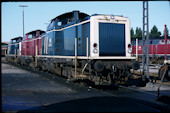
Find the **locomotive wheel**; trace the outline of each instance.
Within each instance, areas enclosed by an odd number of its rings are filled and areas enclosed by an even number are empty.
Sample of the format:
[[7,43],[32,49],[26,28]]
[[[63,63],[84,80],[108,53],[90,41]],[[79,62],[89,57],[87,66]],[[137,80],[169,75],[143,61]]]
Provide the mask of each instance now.
[[160,58],[157,60],[158,64],[163,64],[164,60],[165,59]]
[[161,79],[165,71],[166,71],[166,73],[164,77],[163,82],[167,82],[170,77],[169,73],[170,73],[168,69],[168,65],[164,65],[160,67],[162,68],[159,69],[158,75],[159,79]]
[[[132,65],[132,69],[136,70],[140,69],[140,63],[138,61],[134,61]],[[126,64],[125,69],[128,69],[128,66]]]
[[154,58],[151,58],[151,63],[156,63],[157,62],[157,58],[156,57],[152,57]]
[[138,60],[141,64],[142,62],[142,57],[139,57]]
[[99,61],[96,61],[94,65],[94,69],[98,72],[102,72],[104,70],[104,66],[102,61],[101,60],[97,60]]

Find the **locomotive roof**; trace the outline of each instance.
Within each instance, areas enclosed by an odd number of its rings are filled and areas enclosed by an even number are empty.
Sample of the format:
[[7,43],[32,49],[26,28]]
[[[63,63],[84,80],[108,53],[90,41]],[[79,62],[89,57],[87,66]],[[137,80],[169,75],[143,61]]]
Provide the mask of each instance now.
[[37,32],[38,31],[40,31],[40,35],[41,34],[46,32],[42,30],[36,30],[32,31],[25,34],[33,34]]
[[[156,40],[165,39],[165,37],[163,36],[159,36],[161,37],[149,37],[149,40]],[[170,39],[170,36],[167,36],[167,39]],[[138,40],[142,40],[142,38],[138,38]],[[135,40],[137,39],[132,39]]]
[[[58,16],[51,20],[51,22],[57,19],[63,19],[68,18],[72,18],[73,14],[73,12],[68,12],[63,14],[62,14]],[[81,12],[79,12],[79,19],[83,19],[88,16],[90,16],[88,14]]]
[[12,38],[11,40],[16,40],[20,38],[22,39],[24,37],[19,36],[19,37]]
[[10,43],[8,42],[1,42],[1,45],[8,45]]

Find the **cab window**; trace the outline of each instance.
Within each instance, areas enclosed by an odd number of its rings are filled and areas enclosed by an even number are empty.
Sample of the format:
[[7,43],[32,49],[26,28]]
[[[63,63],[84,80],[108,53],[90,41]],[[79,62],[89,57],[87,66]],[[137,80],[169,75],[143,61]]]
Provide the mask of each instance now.
[[167,40],[167,44],[170,44],[170,40]]
[[28,37],[28,39],[31,39],[32,38],[32,34],[29,34]]
[[53,20],[48,27],[49,30],[55,29],[54,28],[55,21]]
[[165,42],[166,41],[162,40],[161,39],[160,44],[165,44]]
[[153,40],[152,43],[152,45],[156,45],[159,44],[159,40]]
[[12,43],[16,43],[16,40],[12,40]]
[[62,22],[60,21],[56,23],[58,24],[56,25],[61,26],[62,24]]

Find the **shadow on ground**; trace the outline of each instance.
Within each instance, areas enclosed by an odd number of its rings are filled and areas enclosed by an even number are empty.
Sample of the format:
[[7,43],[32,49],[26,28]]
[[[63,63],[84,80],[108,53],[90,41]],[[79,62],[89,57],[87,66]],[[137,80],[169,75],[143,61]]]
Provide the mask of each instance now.
[[159,97],[158,101],[161,101],[162,102],[170,105],[170,96],[164,95]]
[[128,98],[120,97],[110,97],[104,96],[106,97],[95,97],[82,99],[67,101],[59,103],[49,105],[45,106],[34,107],[30,109],[19,111],[16,113],[20,113],[39,112],[158,112],[163,111],[167,112],[170,111],[168,108],[159,106],[153,103],[147,102],[145,101]]

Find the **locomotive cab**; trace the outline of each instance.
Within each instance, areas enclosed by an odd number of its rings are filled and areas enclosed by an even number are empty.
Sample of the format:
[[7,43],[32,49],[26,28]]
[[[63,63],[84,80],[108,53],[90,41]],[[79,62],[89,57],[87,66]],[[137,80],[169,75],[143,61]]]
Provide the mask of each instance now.
[[[132,52],[130,36],[130,26],[129,19],[122,16],[104,15],[95,15],[90,18],[90,59],[93,59],[94,64],[94,68],[97,72],[101,72],[109,74],[113,74],[113,76],[129,76],[129,74],[128,70],[132,68],[136,70],[140,68],[139,62],[135,61],[132,61],[136,58],[131,56],[131,52]],[[107,72],[110,70],[112,72]]]
[[35,67],[35,58],[36,60],[35,56],[38,55],[42,54],[41,53],[41,34],[45,33],[45,31],[39,30],[36,30],[32,31],[28,33],[27,32],[22,41],[21,51],[21,55],[19,56],[19,60],[25,65],[32,66],[30,67]]
[[79,21],[83,20],[85,17],[90,16],[86,14],[78,11],[74,11],[72,12],[65,13],[63,14],[58,16],[51,20],[50,24],[48,25],[47,30],[48,31],[55,29],[60,29],[74,24],[78,22]]
[[[91,20],[90,27],[90,39],[91,43],[90,48],[91,57],[109,59],[109,57],[112,57],[112,59],[116,59],[117,58],[119,59],[123,57],[126,59],[133,59],[133,57],[131,57],[131,52],[128,52],[128,45],[131,44],[130,35],[130,30],[129,19],[124,17],[119,16],[107,15],[95,15],[97,16],[93,16],[89,19]],[[97,47],[93,46],[96,45]]]
[[12,62],[17,63],[18,59],[18,54],[19,56],[21,51],[20,50],[20,44],[23,38],[24,37],[17,37],[12,39],[11,39],[10,43],[8,45],[8,50],[6,58],[6,60]]
[[12,39],[11,40],[9,44],[9,54],[17,55],[17,49],[19,49],[19,45],[18,45],[20,41],[21,43],[22,37],[17,37]]

